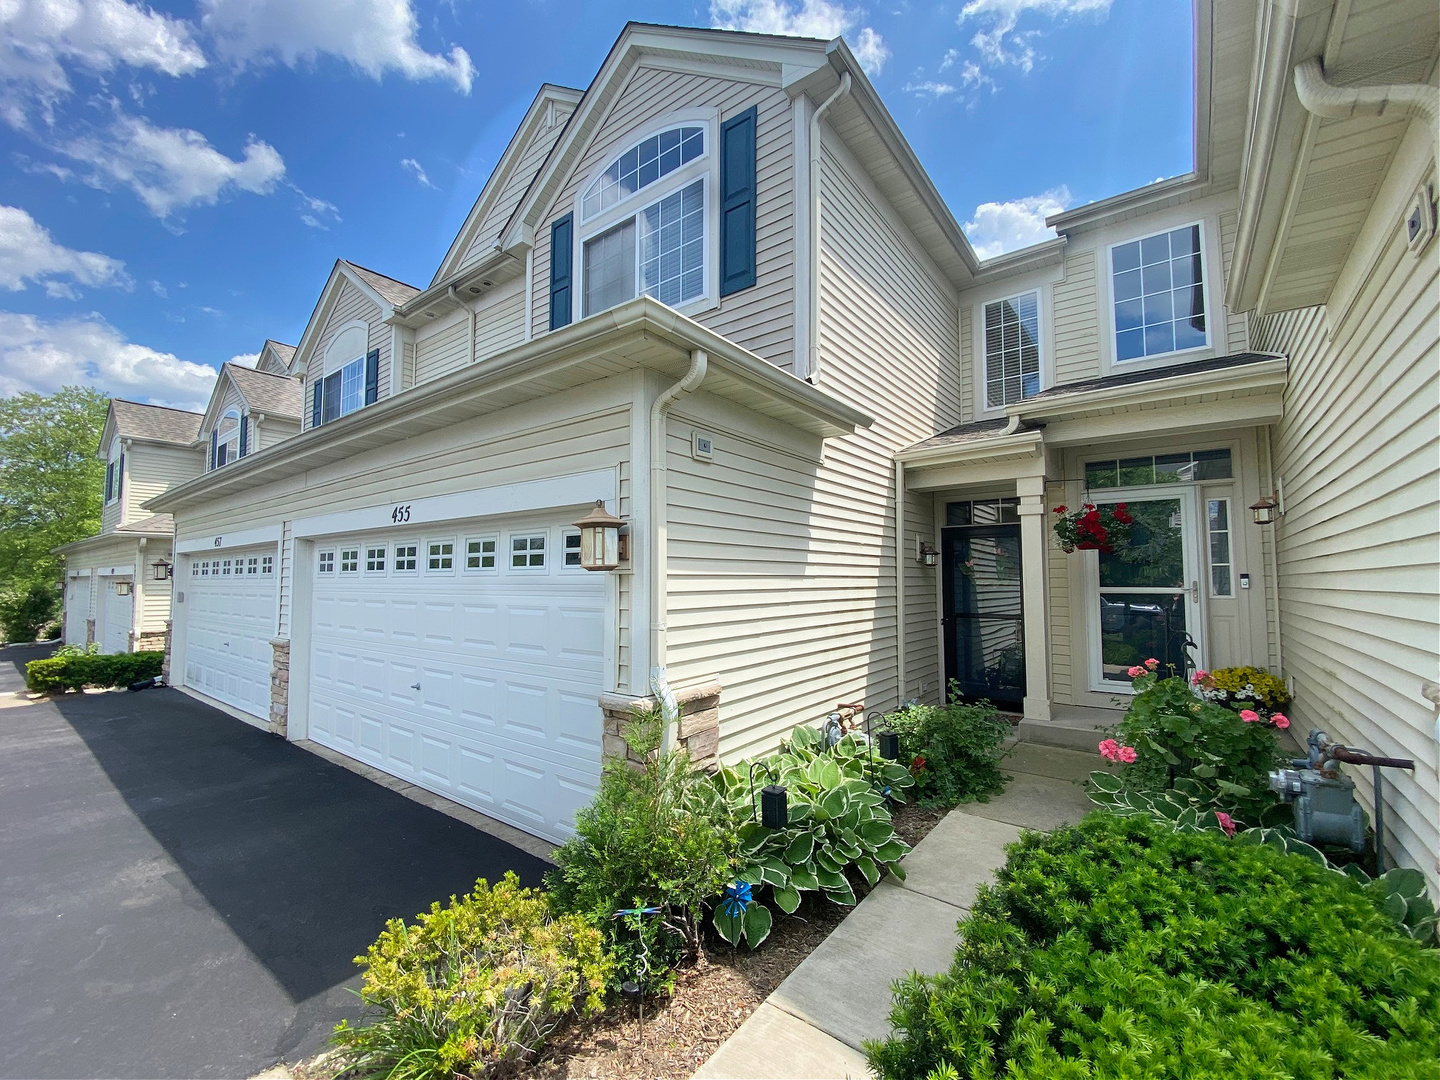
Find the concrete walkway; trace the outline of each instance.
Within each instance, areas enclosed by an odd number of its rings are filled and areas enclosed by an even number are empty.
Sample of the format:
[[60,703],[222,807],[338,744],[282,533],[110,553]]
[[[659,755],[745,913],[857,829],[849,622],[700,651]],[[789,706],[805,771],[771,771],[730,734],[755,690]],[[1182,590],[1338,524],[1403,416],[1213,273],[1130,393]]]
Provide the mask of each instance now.
[[693,1075],[699,1080],[801,1080],[805,1078],[869,1077],[862,1042],[888,1036],[892,983],[913,970],[933,975],[949,968],[956,943],[956,924],[973,902],[978,889],[1005,860],[1004,846],[1018,839],[1023,828],[1047,830],[1076,821],[1093,808],[1078,782],[1102,764],[1097,755],[1022,742],[1004,765],[1013,778],[1002,795],[987,803],[968,804],[948,814],[905,859],[906,882],[886,878]]

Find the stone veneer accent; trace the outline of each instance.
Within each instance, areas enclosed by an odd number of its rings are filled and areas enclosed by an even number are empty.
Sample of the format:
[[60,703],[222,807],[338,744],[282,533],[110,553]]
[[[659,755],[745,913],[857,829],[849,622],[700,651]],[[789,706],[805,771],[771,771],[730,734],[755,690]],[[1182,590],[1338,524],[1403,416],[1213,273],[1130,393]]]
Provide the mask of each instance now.
[[85,622],[86,626],[86,641],[87,645],[95,642],[96,618],[87,618]]
[[168,630],[163,633],[149,633],[141,634],[136,641],[135,651],[151,651],[166,649],[168,654]]
[[172,621],[168,619],[164,622],[163,641],[162,679],[166,686],[172,685],[170,677],[171,669],[172,627]]
[[291,642],[287,639],[272,639],[270,643],[273,651],[271,683],[270,726],[271,732],[286,738],[288,731],[288,702],[290,655]]
[[[688,751],[695,765],[709,770],[718,769],[719,706],[722,687],[717,681],[675,690],[679,707],[678,743]],[[624,756],[634,760],[620,733],[635,711],[643,711],[655,707],[654,696],[637,697],[613,693],[603,693],[599,700],[604,715],[603,754],[606,758]]]

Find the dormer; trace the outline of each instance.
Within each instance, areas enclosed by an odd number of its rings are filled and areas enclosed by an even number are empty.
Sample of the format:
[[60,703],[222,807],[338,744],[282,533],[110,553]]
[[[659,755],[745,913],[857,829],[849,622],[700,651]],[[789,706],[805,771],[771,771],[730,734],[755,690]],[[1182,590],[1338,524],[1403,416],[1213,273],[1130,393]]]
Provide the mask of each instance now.
[[202,416],[198,413],[112,398],[96,454],[105,464],[101,532],[110,532],[153,516],[139,509],[145,501],[197,475],[199,462],[193,451]]
[[206,471],[217,469],[300,433],[303,391],[300,380],[273,370],[293,355],[294,349],[267,340],[254,369],[229,362],[223,365],[200,426],[199,441],[204,450]]

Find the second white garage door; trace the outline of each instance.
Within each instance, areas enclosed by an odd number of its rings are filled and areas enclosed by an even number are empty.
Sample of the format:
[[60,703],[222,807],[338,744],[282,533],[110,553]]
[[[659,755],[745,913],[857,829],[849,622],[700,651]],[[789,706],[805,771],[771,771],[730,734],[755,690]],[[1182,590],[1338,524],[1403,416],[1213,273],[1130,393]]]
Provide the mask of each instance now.
[[255,717],[268,720],[270,708],[271,640],[276,632],[277,591],[274,545],[192,557],[186,592],[186,640],[184,664],[185,685]]
[[553,521],[511,527],[437,527],[425,534],[402,538],[354,537],[315,544],[309,706],[309,738],[549,840],[563,841],[572,831],[575,812],[591,800],[601,772],[602,717],[598,704],[605,662],[605,579],[578,567],[578,546],[572,529]]

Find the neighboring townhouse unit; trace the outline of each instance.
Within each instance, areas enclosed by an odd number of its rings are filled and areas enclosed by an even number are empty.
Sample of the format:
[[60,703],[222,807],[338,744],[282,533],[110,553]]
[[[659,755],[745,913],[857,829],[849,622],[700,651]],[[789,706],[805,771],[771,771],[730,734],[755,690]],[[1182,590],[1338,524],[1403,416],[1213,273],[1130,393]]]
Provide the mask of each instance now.
[[102,653],[116,653],[163,648],[170,613],[173,522],[169,514],[147,512],[143,503],[199,475],[203,461],[194,448],[201,414],[112,398],[96,455],[106,462],[100,533],[55,549],[65,560],[63,639],[68,644],[96,643]]
[[302,388],[300,381],[288,375],[288,363],[294,352],[294,348],[267,340],[255,369],[231,362],[223,364],[209,403],[200,423],[199,442],[204,451],[206,471],[216,469],[298,434],[301,428]]
[[[1125,706],[1128,666],[1151,655],[1178,668],[1250,663],[1288,673],[1286,634],[1304,641],[1311,600],[1301,596],[1305,545],[1339,543],[1253,523],[1251,509],[1281,485],[1304,490],[1310,457],[1285,448],[1296,387],[1278,322],[1235,284],[1258,237],[1251,194],[1259,109],[1252,62],[1274,29],[1258,0],[1197,3],[1196,171],[1057,216],[1057,240],[982,263],[844,43],[630,24],[585,92],[543,86],[430,284],[423,289],[338,261],[286,370],[304,382],[302,433],[173,489],[150,506],[176,515],[179,558],[171,678],[275,730],[317,742],[552,840],[566,837],[630,706],[669,685],[682,707],[678,736],[701,761],[745,758],[850,700],[883,710],[914,696],[936,701],[949,685],[1013,708],[1030,738],[1086,743]],[[1435,746],[1416,736],[1419,679],[1434,677],[1433,613],[1428,657],[1385,702],[1394,718],[1356,733],[1388,751],[1396,724],[1428,773],[1394,806],[1419,822],[1393,832],[1394,854],[1419,864],[1434,845]],[[1128,505],[1144,539],[1121,558],[1060,551],[1050,532],[1053,509],[1085,499]],[[613,572],[587,572],[576,521],[598,502],[626,522],[628,549]],[[1298,696],[1297,726],[1335,716],[1306,702],[1342,694],[1332,676]],[[1413,63],[1433,73],[1436,33],[1408,26]],[[1417,535],[1440,536],[1433,494],[1416,512]],[[1416,332],[1411,359],[1435,356],[1434,320]],[[1377,5],[1355,0],[1348,17],[1381,20]],[[226,654],[207,644],[223,622]],[[1294,168],[1297,148],[1269,143]]]

